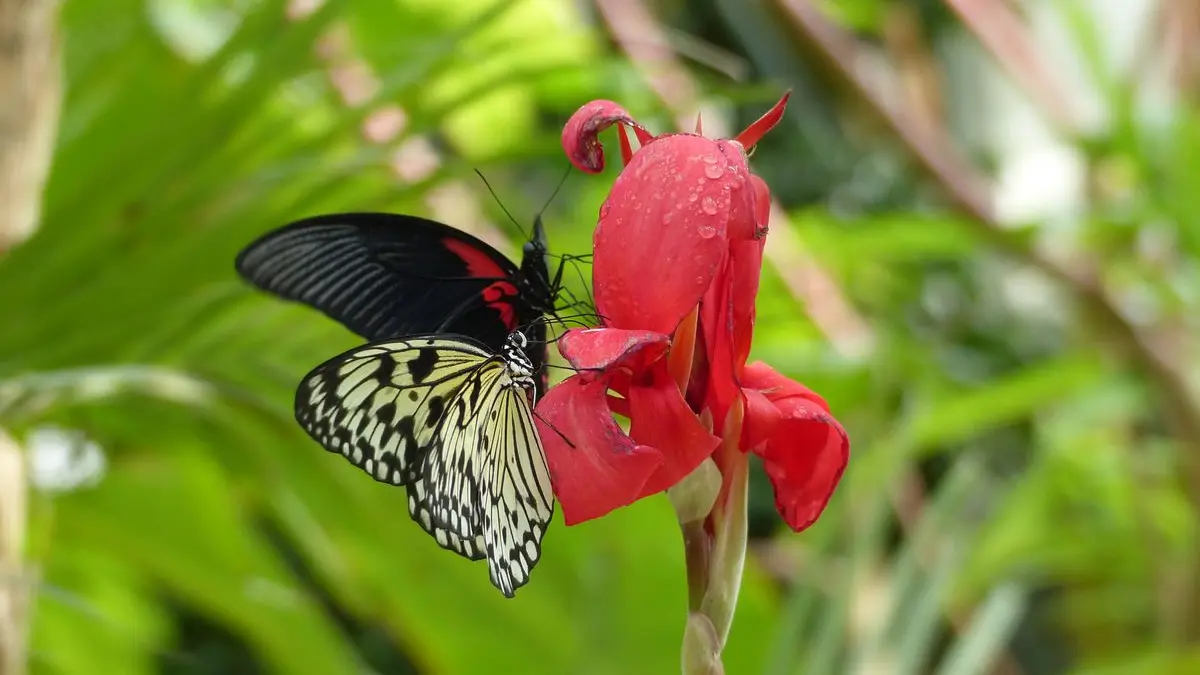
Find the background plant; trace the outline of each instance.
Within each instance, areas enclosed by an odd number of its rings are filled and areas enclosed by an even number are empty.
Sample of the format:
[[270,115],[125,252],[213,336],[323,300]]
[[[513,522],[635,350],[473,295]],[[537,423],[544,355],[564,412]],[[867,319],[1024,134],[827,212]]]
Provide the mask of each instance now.
[[[779,534],[765,479],[753,491],[753,553],[725,661],[727,673],[1181,673],[1200,668],[1200,586],[1195,514],[1200,506],[1200,413],[1195,386],[1200,153],[1196,45],[1200,14],[1187,0],[1021,2],[745,0],[559,2],[72,0],[58,9],[63,101],[36,234],[0,258],[0,424],[22,449],[24,464],[4,463],[4,497],[23,473],[32,483],[19,566],[0,540],[0,596],[33,589],[33,604],[0,627],[30,626],[27,670],[40,673],[407,672],[675,672],[686,594],[679,533],[666,498],[649,499],[591,524],[550,530],[536,580],[513,602],[497,597],[477,568],[435,549],[405,517],[402,494],[356,475],[310,443],[289,417],[296,378],[355,339],[318,315],[255,295],[233,278],[232,255],[259,231],[320,211],[378,209],[429,214],[502,243],[521,240],[470,170],[480,168],[517,219],[533,217],[567,167],[557,141],[563,120],[584,100],[614,98],[655,128],[689,127],[702,106],[707,134],[739,129],[786,87],[795,89],[788,115],[752,160],[777,197],[754,354],[822,393],[855,442],[850,470],[829,512],[803,536]],[[583,253],[614,168],[601,178],[572,177],[546,213],[553,250]],[[21,120],[54,120],[53,67],[33,78],[43,95],[23,103],[0,88],[4,114],[26,104]],[[44,51],[1,50],[3,68],[54,61],[42,24],[7,23]],[[0,125],[5,157],[25,156],[21,177],[38,172],[34,130]],[[0,226],[14,240],[21,225],[7,212]]]

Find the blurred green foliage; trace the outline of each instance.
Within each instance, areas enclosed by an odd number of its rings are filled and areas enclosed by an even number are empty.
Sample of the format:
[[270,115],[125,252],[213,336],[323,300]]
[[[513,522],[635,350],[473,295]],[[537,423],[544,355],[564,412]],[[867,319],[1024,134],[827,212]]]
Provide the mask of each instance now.
[[[682,544],[667,500],[655,497],[580,527],[553,526],[532,582],[510,601],[491,589],[484,569],[441,551],[407,519],[403,492],[373,482],[315,446],[292,422],[290,400],[299,376],[356,339],[318,314],[249,292],[233,275],[233,255],[258,233],[309,214],[360,209],[430,214],[437,194],[465,213],[481,209],[512,243],[523,239],[471,172],[480,169],[517,220],[528,221],[549,197],[567,165],[557,142],[563,120],[586,100],[611,97],[658,131],[672,118],[593,12],[559,0],[327,0],[306,14],[281,0],[72,0],[62,5],[66,98],[40,232],[0,261],[0,423],[26,444],[35,470],[65,448],[76,462],[100,449],[103,475],[72,486],[36,481],[29,552],[42,577],[32,615],[32,673],[675,673],[686,605]],[[1083,164],[1083,199],[1064,230],[1050,215],[1010,230],[951,209],[945,183],[919,172],[908,147],[871,118],[787,4],[818,5],[868,47],[905,66],[887,31],[900,20],[916,21],[931,63],[952,71],[971,32],[942,2],[838,2],[700,0],[652,5],[660,20],[707,46],[689,71],[738,128],[791,86],[793,107],[753,160],[791,216],[771,229],[798,254],[765,268],[754,354],[823,394],[854,440],[851,466],[826,516],[804,535],[781,532],[765,477],[754,476],[751,558],[724,666],[730,674],[1200,673],[1199,484],[1194,330],[1200,262],[1200,116],[1183,87],[1147,123],[1138,76],[1110,67],[1105,30],[1083,2],[1061,3],[1055,11],[1109,122],[1061,135]],[[598,206],[620,163],[598,177],[572,175],[546,212],[553,251],[585,253]],[[999,147],[968,143],[953,114],[971,115],[972,84],[948,80],[939,130],[980,166],[1002,166]],[[427,175],[400,179],[416,160],[395,151],[416,138],[441,159]],[[371,139],[374,116],[391,105],[402,109],[403,131],[383,143]],[[812,292],[794,279],[813,266],[837,292]],[[821,320],[831,305],[857,320],[849,333]],[[744,64],[750,79],[732,83],[715,62]],[[365,68],[375,80],[346,93]],[[992,127],[1016,123],[996,112]]]

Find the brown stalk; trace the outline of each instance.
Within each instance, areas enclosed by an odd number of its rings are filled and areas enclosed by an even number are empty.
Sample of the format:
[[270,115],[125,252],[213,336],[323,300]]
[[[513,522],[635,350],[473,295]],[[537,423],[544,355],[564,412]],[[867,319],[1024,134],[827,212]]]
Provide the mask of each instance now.
[[1026,26],[1007,0],[943,0],[958,16],[963,23],[1014,81],[1025,90],[1041,111],[1061,132],[1072,133],[1077,129],[1078,120],[1069,100],[1035,47]]
[[43,190],[49,171],[61,99],[59,54],[55,30],[58,4],[55,0],[0,0],[0,255],[29,237],[36,229],[39,222]]
[[[56,32],[58,3],[53,0],[0,0],[0,256],[31,236],[39,225],[44,186],[49,172],[61,101],[60,58]],[[30,572],[24,560],[26,524],[26,476],[21,449],[0,429],[0,675],[21,675],[27,671],[27,649],[30,603]]]
[[0,428],[0,675],[20,675],[26,672],[30,583],[24,562],[24,548],[27,511],[26,504],[26,478],[22,453],[16,443]]

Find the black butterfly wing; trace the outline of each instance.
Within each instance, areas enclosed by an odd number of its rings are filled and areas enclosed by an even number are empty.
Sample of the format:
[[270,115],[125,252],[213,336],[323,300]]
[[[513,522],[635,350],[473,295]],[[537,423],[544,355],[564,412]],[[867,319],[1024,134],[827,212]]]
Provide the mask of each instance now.
[[369,341],[422,333],[457,333],[471,336],[498,351],[511,331],[539,317],[542,311],[531,306],[517,267],[494,248],[475,237],[441,223],[414,216],[379,213],[350,213],[315,216],[271,231],[250,244],[237,256],[235,267],[241,276],[258,288],[282,298],[310,305]]

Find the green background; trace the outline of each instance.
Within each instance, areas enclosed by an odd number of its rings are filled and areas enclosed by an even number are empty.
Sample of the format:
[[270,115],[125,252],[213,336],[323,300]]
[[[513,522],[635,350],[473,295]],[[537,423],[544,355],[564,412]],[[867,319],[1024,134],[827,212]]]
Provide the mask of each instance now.
[[[376,209],[440,217],[490,238],[512,256],[568,166],[558,142],[564,120],[586,100],[616,99],[655,132],[674,129],[696,92],[706,107],[706,131],[736,133],[791,87],[788,115],[752,157],[788,217],[773,220],[753,354],[824,395],[852,438],[852,463],[825,517],[800,536],[781,526],[761,471],[752,476],[751,556],[724,666],[730,675],[1200,673],[1200,560],[1196,537],[1200,481],[1195,310],[1200,301],[1200,123],[1196,67],[1166,36],[1198,27],[1168,18],[1186,2],[1128,2],[1147,27],[1123,63],[1121,24],[1087,1],[1028,2],[1011,26],[979,12],[1009,3],[717,0],[646,2],[331,0],[299,19],[284,2],[223,0],[67,0],[60,11],[65,96],[39,233],[0,259],[0,424],[26,449],[33,480],[25,559],[38,578],[29,612],[31,673],[545,673],[676,673],[687,602],[680,534],[663,495],[568,529],[557,515],[531,583],[507,601],[489,585],[485,569],[441,551],[407,518],[403,492],[376,483],[309,441],[290,417],[298,377],[356,339],[321,315],[253,293],[233,275],[233,255],[260,232],[310,214]],[[599,205],[620,164],[612,154],[604,176],[572,174],[545,212],[552,252],[586,253]],[[1055,151],[1016,165],[1017,134],[1032,118]],[[403,109],[404,131],[380,143],[364,129],[388,107]],[[1013,210],[1022,185],[1042,188],[1038,209]],[[472,170],[481,170],[520,225],[507,219]],[[373,84],[348,95],[339,86],[367,72]]]

